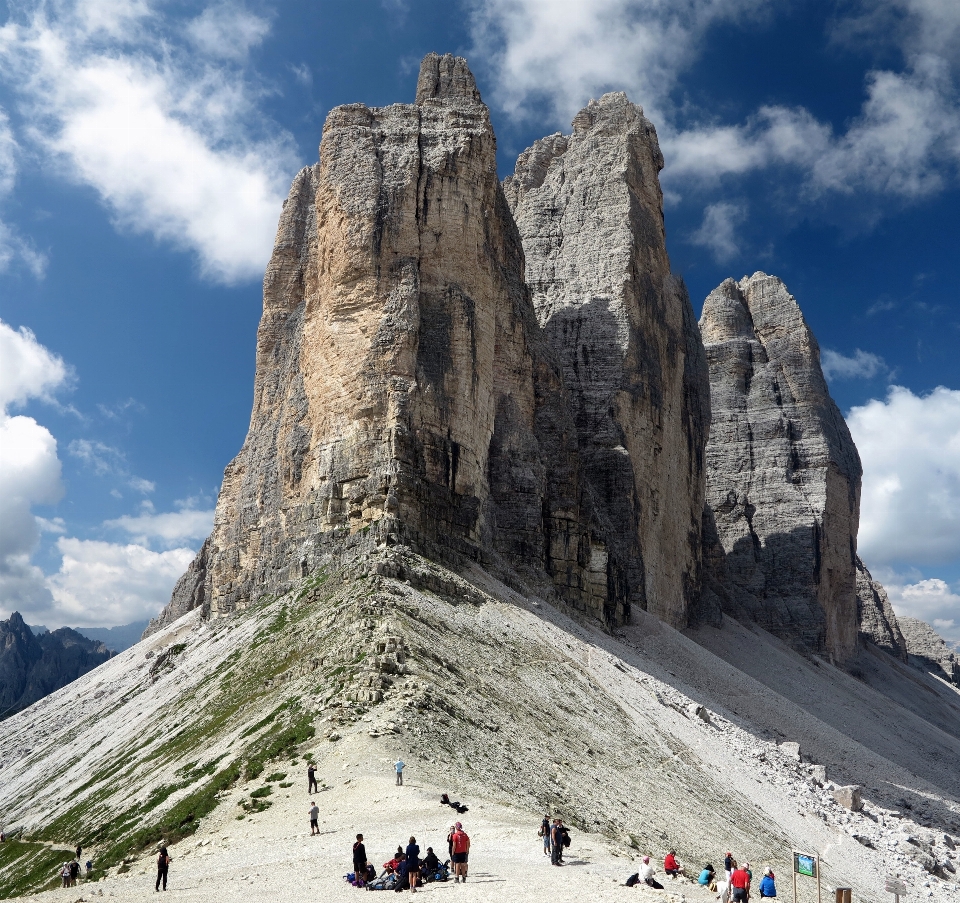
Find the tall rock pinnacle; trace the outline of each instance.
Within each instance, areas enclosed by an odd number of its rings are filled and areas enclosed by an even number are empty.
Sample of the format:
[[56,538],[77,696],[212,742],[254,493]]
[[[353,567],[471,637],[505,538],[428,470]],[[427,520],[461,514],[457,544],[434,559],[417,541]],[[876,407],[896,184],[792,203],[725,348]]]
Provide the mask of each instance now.
[[[857,540],[861,470],[859,457],[844,419],[830,396],[820,365],[818,345],[797,304],[780,279],[759,272],[737,283],[729,278],[706,298],[700,324],[710,370],[712,422],[707,454],[707,587],[719,587],[723,605],[735,616],[746,617],[792,643],[846,660],[855,652],[858,636]],[[710,533],[721,548],[709,548]]]
[[581,454],[597,510],[612,528],[618,553],[626,562],[630,599],[676,626],[684,626],[700,595],[701,514],[704,488],[703,453],[709,426],[709,393],[706,364],[695,318],[683,282],[671,275],[666,248],[659,174],[663,161],[654,127],[624,93],[610,93],[591,103],[574,118],[572,136],[552,135],[537,142],[519,157],[514,175],[505,180],[505,190],[523,240],[527,278],[539,321],[558,355],[574,409]]
[[627,617],[624,568],[582,485],[575,431],[558,365],[537,323],[523,277],[523,248],[497,176],[495,137],[472,75],[463,59],[431,54],[423,60],[415,104],[373,109],[355,103],[332,110],[324,127],[318,163],[298,173],[284,207],[264,284],[264,310],[258,334],[253,414],[244,447],[226,470],[212,534],[176,589],[161,624],[198,605],[217,616],[282,591],[316,570],[327,555],[374,542],[403,542],[428,555],[453,555],[509,570],[554,589],[571,606],[615,623]]

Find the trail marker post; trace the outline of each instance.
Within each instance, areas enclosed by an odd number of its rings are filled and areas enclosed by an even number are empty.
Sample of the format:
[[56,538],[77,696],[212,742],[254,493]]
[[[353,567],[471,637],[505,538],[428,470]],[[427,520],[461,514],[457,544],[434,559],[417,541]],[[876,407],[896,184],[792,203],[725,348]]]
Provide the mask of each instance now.
[[817,882],[817,903],[822,903],[820,877],[819,856],[794,850],[793,855],[793,881],[794,903],[798,903],[797,875],[816,878]]
[[895,903],[899,903],[901,895],[907,895],[907,888],[905,883],[899,878],[892,876],[887,876],[885,884],[885,890],[890,893],[894,894],[895,898]]

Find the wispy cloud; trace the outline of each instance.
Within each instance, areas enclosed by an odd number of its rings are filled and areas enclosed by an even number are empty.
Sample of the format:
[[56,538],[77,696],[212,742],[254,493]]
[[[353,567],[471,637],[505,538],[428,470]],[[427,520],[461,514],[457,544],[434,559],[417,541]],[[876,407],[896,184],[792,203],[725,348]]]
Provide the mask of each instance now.
[[[41,253],[11,225],[0,218],[0,273],[6,270],[18,259],[37,278],[43,277],[47,263],[47,257]],[[18,144],[15,138],[6,112],[0,107],[0,214],[4,203],[13,191],[18,172],[17,160]]]
[[58,4],[28,3],[0,30],[0,73],[15,91],[23,117],[29,124],[23,138],[73,180],[92,186],[112,213],[117,229],[145,233],[197,256],[203,275],[226,284],[260,277],[271,249],[277,217],[292,173],[299,167],[291,138],[259,110],[264,89],[245,61],[248,53],[269,31],[269,22],[238,5],[223,3],[208,8],[186,26],[166,19],[164,5],[143,0],[116,0],[108,5],[91,0],[67,0]]
[[888,368],[883,358],[875,354],[856,349],[852,356],[846,356],[839,352],[829,349],[823,349],[821,356],[821,363],[824,374],[828,380],[861,378],[868,379],[887,372]]
[[746,218],[746,206],[738,203],[718,202],[705,208],[702,224],[690,237],[690,242],[708,249],[716,261],[720,263],[726,262],[737,256],[741,250],[736,236],[737,229]]

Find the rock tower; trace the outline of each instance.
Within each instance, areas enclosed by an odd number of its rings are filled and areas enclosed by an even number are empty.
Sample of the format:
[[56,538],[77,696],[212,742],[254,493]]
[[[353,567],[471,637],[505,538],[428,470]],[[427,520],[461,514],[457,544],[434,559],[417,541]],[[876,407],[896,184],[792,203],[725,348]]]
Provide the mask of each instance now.
[[550,135],[520,155],[514,175],[505,180],[505,191],[521,234],[526,260],[526,274],[538,320],[557,355],[570,396],[584,471],[599,515],[610,525],[620,557],[626,561],[629,598],[673,625],[683,627],[700,595],[704,452],[710,419],[707,368],[697,323],[683,282],[671,274],[665,239],[662,196],[658,175],[663,163],[655,129],[624,93],[610,93],[591,103],[574,117],[572,136]]
[[712,572],[706,581],[725,608],[737,617],[747,618],[796,645],[845,660],[854,654],[858,643],[857,538],[862,465],[843,417],[831,398],[820,365],[818,345],[795,300],[780,279],[759,272],[738,282],[728,278],[705,299],[700,325],[710,371],[712,423],[707,452],[707,500],[705,537],[713,544],[705,555]]

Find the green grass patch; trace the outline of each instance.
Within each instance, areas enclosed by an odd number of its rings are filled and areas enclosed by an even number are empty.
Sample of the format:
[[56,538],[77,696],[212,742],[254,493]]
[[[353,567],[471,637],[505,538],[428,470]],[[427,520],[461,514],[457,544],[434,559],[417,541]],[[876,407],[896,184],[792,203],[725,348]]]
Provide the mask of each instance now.
[[73,858],[69,852],[61,850],[52,850],[45,845],[15,840],[11,840],[0,846],[0,899],[29,894],[56,887],[61,883],[59,873],[64,862]]
[[266,797],[272,794],[273,788],[268,785],[257,789],[251,792],[250,796],[257,799]]
[[287,777],[286,773],[280,772],[275,772],[265,778],[266,782],[278,782],[282,781]]

